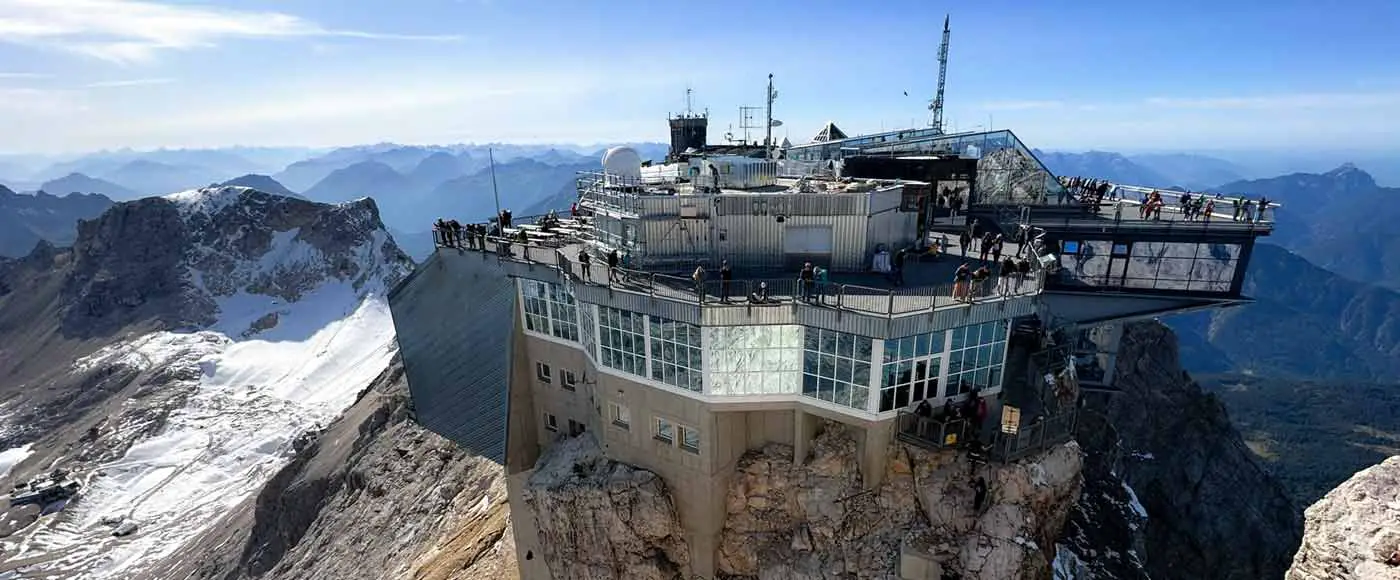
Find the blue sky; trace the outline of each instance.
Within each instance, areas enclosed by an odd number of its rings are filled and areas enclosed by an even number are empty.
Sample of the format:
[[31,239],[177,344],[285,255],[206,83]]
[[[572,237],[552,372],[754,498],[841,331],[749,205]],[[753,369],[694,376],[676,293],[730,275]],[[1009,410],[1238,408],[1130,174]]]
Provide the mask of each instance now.
[[695,2],[483,0],[227,0],[220,2],[97,0],[0,0],[0,123],[10,152],[58,152],[120,147],[209,147],[235,144],[326,146],[373,142],[592,142],[665,139],[664,115],[684,107],[684,89],[692,86],[698,106],[709,107],[715,136],[737,121],[739,105],[761,105],[766,74],[777,76],[779,134],[804,143],[829,119],[853,134],[924,123],[936,78],[936,54],[944,13],[952,15],[953,34],[947,96],[949,129],[1011,128],[1034,147],[1071,150],[1400,149],[1400,39],[1391,29],[1400,19],[1400,2],[1370,0],[1339,4],[1311,2],[930,1]]

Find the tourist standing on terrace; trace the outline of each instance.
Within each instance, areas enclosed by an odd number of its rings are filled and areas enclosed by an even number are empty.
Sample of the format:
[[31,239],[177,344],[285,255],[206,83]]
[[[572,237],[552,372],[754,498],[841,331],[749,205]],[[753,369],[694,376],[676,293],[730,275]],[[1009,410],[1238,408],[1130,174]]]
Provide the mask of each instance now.
[[585,282],[591,282],[591,258],[585,249],[580,249],[578,255],[578,259],[582,267],[583,278]]
[[617,249],[611,249],[607,255],[608,278],[609,282],[617,281],[616,271],[620,262],[620,256]]
[[719,271],[720,283],[720,288],[721,302],[726,304],[730,302],[730,295],[732,276],[732,270],[727,260],[723,260]]
[[696,293],[700,302],[703,303],[705,299],[705,292],[704,285],[706,278],[706,272],[702,265],[697,265],[691,276],[694,283]]

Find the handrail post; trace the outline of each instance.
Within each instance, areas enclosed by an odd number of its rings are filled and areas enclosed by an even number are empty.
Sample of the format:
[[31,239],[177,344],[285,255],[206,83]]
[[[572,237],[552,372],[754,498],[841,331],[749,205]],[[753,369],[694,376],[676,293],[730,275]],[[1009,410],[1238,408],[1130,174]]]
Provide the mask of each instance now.
[[655,296],[655,273],[648,273],[648,296]]
[[892,317],[894,309],[894,299],[895,293],[894,289],[888,290],[887,317]]

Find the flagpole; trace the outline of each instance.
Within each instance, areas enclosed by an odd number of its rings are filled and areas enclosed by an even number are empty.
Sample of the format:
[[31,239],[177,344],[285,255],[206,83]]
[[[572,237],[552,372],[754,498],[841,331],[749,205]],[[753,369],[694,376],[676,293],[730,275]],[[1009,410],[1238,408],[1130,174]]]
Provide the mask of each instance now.
[[488,157],[490,165],[490,171],[493,190],[493,195],[495,203],[497,223],[501,230],[501,235],[505,236],[504,225],[500,221],[502,215],[496,179],[496,175],[494,169],[494,156],[492,148],[488,148]]

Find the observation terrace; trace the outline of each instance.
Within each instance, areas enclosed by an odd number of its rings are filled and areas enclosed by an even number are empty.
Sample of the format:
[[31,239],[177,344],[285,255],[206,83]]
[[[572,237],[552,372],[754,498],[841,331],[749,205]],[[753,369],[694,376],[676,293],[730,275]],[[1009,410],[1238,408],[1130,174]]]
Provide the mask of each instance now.
[[[996,265],[978,260],[973,252],[962,259],[954,241],[950,254],[909,253],[904,265],[903,284],[896,284],[892,276],[869,272],[831,272],[827,282],[814,282],[810,299],[805,299],[797,270],[734,268],[727,294],[716,270],[707,269],[705,280],[698,286],[687,272],[619,266],[610,281],[605,256],[597,253],[584,232],[589,218],[562,219],[554,232],[542,232],[532,223],[506,229],[507,237],[486,236],[484,249],[479,239],[471,244],[446,244],[440,233],[435,232],[436,252],[454,252],[517,264],[523,277],[570,284],[579,300],[586,293],[600,292],[606,303],[619,304],[661,301],[684,310],[670,309],[665,314],[673,319],[708,325],[745,324],[757,322],[778,323],[791,318],[794,306],[846,319],[841,329],[877,337],[898,336],[901,328],[928,324],[927,314],[992,309],[976,319],[1030,314],[1033,299],[1044,286],[1043,275],[1034,270],[1023,279],[1001,280]],[[992,274],[980,284],[971,283],[966,298],[955,298],[954,273],[962,263],[974,270],[985,263]],[[578,256],[582,250],[590,254],[590,266],[586,271]],[[1004,251],[1014,256],[1019,246],[1007,243]],[[556,233],[561,229],[572,232],[565,236]],[[634,310],[647,311],[652,309],[632,306]],[[532,216],[512,221],[531,221]]]

